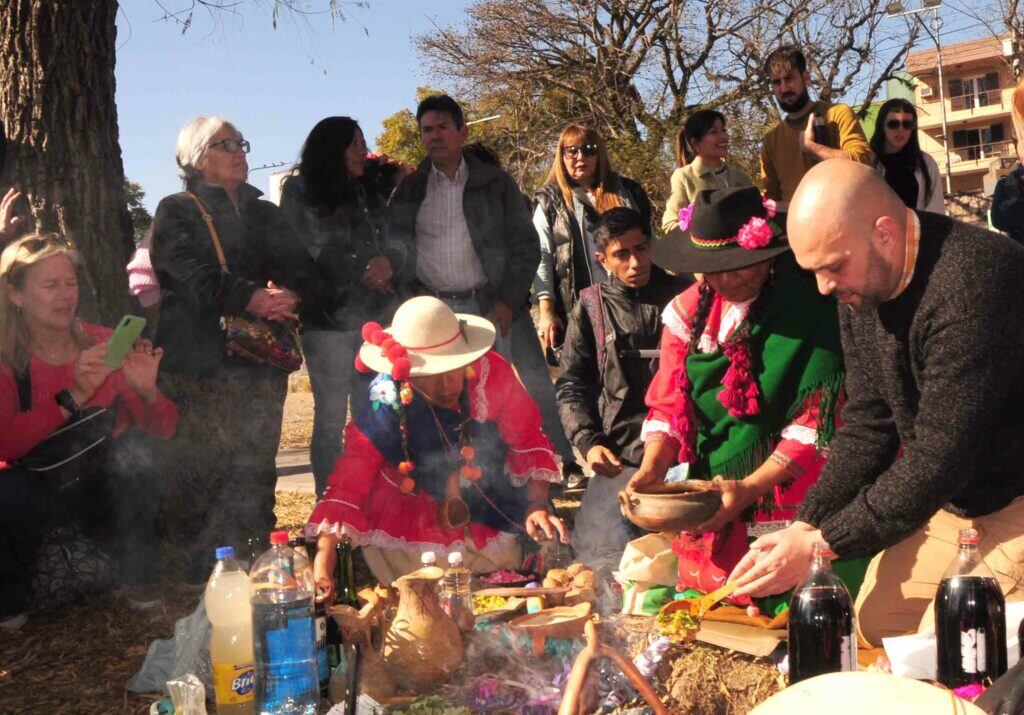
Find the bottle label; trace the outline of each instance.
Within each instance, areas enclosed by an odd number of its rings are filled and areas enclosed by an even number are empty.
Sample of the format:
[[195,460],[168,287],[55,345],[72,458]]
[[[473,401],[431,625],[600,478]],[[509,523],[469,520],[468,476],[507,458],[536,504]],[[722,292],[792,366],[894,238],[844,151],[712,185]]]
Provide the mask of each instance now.
[[840,644],[841,672],[855,672],[857,669],[857,642],[854,631],[842,638]]
[[961,669],[967,674],[987,673],[986,633],[984,629],[969,629],[960,633],[961,649]]
[[254,663],[238,664],[228,663],[213,665],[213,678],[217,703],[223,705],[249,702],[253,699],[254,675]]

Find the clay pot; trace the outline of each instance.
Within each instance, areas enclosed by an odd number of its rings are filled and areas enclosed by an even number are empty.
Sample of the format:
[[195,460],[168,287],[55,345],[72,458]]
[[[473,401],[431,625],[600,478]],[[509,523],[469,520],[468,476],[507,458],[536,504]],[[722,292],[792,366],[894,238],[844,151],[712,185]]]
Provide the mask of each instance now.
[[510,628],[524,633],[530,637],[535,655],[539,656],[544,653],[546,637],[569,639],[583,633],[584,625],[590,618],[592,607],[590,602],[582,602],[572,606],[562,606],[540,610],[532,614],[520,616],[509,622]]
[[464,649],[461,635],[456,623],[441,609],[435,586],[444,573],[439,567],[427,567],[401,577],[395,582],[399,596],[398,608],[384,639],[383,657],[389,674],[401,688],[414,693],[419,693],[432,689],[445,682],[461,663]]
[[649,490],[640,493],[629,489],[621,491],[619,495],[621,513],[634,524],[650,532],[676,532],[684,530],[692,530],[715,514],[721,506],[721,494],[716,491],[708,491],[701,486],[684,481],[672,484],[658,485],[657,491]]
[[[359,693],[368,695],[379,703],[396,695],[398,688],[387,669],[379,650],[373,647],[372,626],[380,620],[383,604],[376,602],[367,603],[359,612],[350,606],[342,605],[333,606],[328,610],[342,630],[343,638],[346,643],[360,645]],[[335,680],[333,677],[330,684],[330,696],[333,702],[340,702],[344,695],[344,690],[335,692]]]

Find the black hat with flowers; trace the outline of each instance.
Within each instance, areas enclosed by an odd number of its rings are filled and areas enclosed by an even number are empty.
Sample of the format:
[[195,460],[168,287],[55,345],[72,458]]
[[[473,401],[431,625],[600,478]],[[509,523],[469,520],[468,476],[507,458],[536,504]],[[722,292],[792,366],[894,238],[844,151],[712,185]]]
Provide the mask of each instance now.
[[680,211],[680,225],[655,242],[652,252],[653,263],[674,273],[713,273],[735,270],[757,264],[790,250],[782,223],[775,220],[777,212],[774,201],[763,198],[755,187],[745,187],[701,191],[694,202]]

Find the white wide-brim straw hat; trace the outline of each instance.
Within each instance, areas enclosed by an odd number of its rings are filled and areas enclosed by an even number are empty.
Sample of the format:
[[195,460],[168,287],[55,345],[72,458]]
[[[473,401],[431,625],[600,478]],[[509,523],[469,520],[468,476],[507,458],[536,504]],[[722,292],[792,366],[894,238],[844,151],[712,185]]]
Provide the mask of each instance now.
[[[496,333],[494,325],[484,317],[468,314],[455,314],[443,301],[431,296],[419,296],[404,302],[396,311],[390,326],[383,331],[406,349],[411,366],[409,376],[414,377],[438,375],[470,364],[486,353],[494,344]],[[358,356],[369,369],[380,373],[390,373],[392,365],[379,346],[364,341]]]

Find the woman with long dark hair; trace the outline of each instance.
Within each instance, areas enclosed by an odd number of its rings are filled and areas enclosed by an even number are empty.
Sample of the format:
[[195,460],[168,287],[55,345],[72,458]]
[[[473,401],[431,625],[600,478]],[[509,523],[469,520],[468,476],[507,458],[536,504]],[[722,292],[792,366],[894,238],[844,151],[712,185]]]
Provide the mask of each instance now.
[[359,393],[351,388],[354,376],[353,363],[361,326],[368,321],[387,320],[396,305],[393,275],[405,260],[405,248],[398,242],[388,242],[385,218],[385,197],[379,195],[366,172],[368,161],[366,144],[358,123],[350,117],[336,116],[324,118],[313,127],[303,146],[298,164],[282,188],[281,209],[294,228],[296,234],[314,260],[330,298],[302,314],[302,342],[314,397],[314,424],[311,447],[311,457],[317,494],[321,496],[341,447],[341,434],[346,418],[349,395]]
[[725,116],[720,112],[710,109],[694,111],[677,134],[675,146],[679,167],[673,172],[670,183],[671,190],[662,219],[662,231],[669,232],[680,224],[679,212],[693,203],[698,193],[703,190],[750,186],[754,184],[745,173],[727,163],[728,139]]
[[541,259],[534,285],[535,294],[540,310],[538,330],[548,346],[560,345],[567,317],[580,291],[593,284],[603,282],[608,275],[595,257],[596,246],[593,235],[597,218],[608,209],[623,206],[639,211],[646,225],[651,223],[651,205],[646,193],[638,183],[613,171],[603,139],[594,129],[572,123],[563,130],[558,140],[554,159],[546,184],[535,193],[534,224],[540,237]]
[[931,156],[920,149],[917,133],[917,115],[915,106],[905,99],[895,98],[885,102],[879,111],[874,132],[870,142],[878,162],[875,168],[909,208],[945,214],[946,210],[943,193],[942,178],[937,164]]

